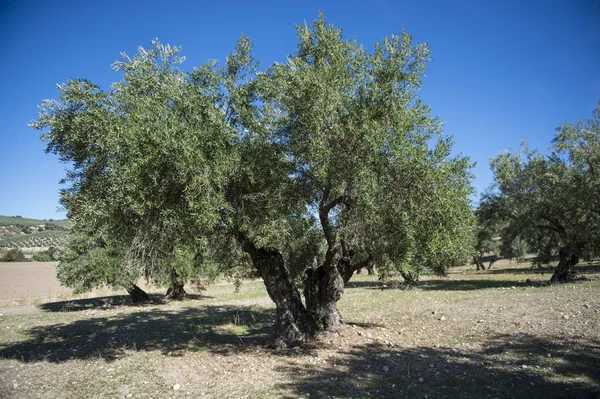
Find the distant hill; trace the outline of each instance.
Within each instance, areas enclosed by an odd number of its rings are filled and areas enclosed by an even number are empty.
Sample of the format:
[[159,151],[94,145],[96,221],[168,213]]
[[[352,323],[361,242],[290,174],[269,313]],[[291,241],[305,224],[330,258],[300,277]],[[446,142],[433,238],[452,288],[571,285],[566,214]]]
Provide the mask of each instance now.
[[0,226],[22,225],[23,226],[37,226],[42,224],[51,223],[56,225],[62,227],[69,229],[70,227],[70,223],[67,219],[57,220],[50,219],[46,220],[33,219],[20,217],[10,216],[4,216],[0,215]]
[[61,220],[44,220],[25,218],[22,217],[0,216],[0,250],[6,250],[12,248],[36,248],[59,247],[65,244],[71,225],[69,221],[65,219]]

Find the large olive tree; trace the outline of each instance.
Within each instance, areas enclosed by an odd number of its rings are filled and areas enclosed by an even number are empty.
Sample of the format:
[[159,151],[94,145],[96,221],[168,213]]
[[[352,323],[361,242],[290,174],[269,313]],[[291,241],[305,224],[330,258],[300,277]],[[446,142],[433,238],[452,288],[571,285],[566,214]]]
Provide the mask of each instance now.
[[[356,42],[343,39],[341,30],[327,24],[322,16],[311,25],[298,26],[298,51],[284,64],[276,64],[256,80],[256,91],[261,99],[256,107],[268,118],[261,120],[261,128],[242,137],[241,168],[235,190],[231,190],[232,229],[262,275],[270,295],[277,305],[278,343],[286,345],[304,341],[319,331],[337,331],[342,319],[336,304],[353,272],[370,264],[407,271],[429,266],[442,274],[457,259],[466,258],[470,252],[473,218],[468,196],[471,192],[468,158],[451,156],[451,140],[441,136],[441,124],[417,96],[430,54],[427,45],[414,44],[409,34],[394,35],[377,44],[371,54]],[[284,242],[301,237],[305,245],[296,246],[304,251],[304,304],[291,279],[290,270],[284,263],[290,246]],[[299,219],[304,219],[305,233],[290,235]],[[319,235],[322,246],[315,245]]]
[[[342,320],[336,304],[343,294],[344,284],[356,269],[372,264],[397,270],[418,270],[427,266],[442,274],[453,261],[469,254],[473,219],[468,197],[471,192],[468,158],[451,155],[451,139],[442,136],[441,123],[418,98],[430,50],[404,33],[387,38],[370,53],[357,43],[344,39],[341,30],[326,24],[323,15],[311,25],[298,26],[298,52],[261,74],[252,58],[250,41],[243,37],[222,68],[211,62],[187,74],[176,68],[178,50],[156,43],[153,50],[140,49],[140,55],[115,64],[125,78],[105,92],[85,81],[71,81],[61,89],[61,102],[45,102],[35,128],[48,129],[44,136],[50,150],[72,165],[62,199],[76,230],[101,233],[124,269],[156,280],[180,272],[172,254],[193,252],[219,254],[233,241],[247,254],[276,306],[275,346],[284,347],[303,343],[321,331],[336,331]],[[295,279],[304,276],[304,303]],[[203,256],[196,256],[200,268]]]

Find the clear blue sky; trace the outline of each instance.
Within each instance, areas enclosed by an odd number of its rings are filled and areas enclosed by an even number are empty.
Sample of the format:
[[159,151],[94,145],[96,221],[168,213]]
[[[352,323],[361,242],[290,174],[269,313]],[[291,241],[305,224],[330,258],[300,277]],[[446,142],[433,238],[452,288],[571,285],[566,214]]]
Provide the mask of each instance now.
[[255,56],[264,68],[296,51],[295,24],[313,21],[322,9],[328,20],[342,28],[346,37],[355,39],[370,50],[373,43],[404,28],[419,42],[428,42],[433,56],[421,94],[423,99],[445,123],[445,132],[454,136],[456,149],[476,161],[474,187],[481,193],[492,181],[488,160],[504,149],[518,150],[524,138],[532,148],[547,149],[558,124],[588,118],[600,97],[600,0],[526,1],[522,0],[416,1],[236,1],[213,2],[199,1],[14,1],[0,0],[0,206],[0,215],[19,215],[38,218],[62,218],[65,212],[57,212],[59,181],[64,175],[64,166],[54,156],[45,154],[38,132],[26,126],[37,114],[37,107],[44,98],[57,98],[56,84],[71,78],[86,78],[105,88],[118,77],[109,67],[122,51],[133,54],[139,45],[148,46],[156,36],[164,43],[182,46],[187,60],[183,67],[188,71],[210,59],[223,60],[243,32],[255,42]]

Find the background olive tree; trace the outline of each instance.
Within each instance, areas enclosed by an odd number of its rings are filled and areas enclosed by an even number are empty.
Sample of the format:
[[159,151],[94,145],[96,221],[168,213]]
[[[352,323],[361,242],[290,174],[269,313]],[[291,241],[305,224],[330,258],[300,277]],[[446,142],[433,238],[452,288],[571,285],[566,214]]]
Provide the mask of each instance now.
[[525,241],[528,247],[544,258],[554,255],[559,255],[559,263],[550,282],[562,282],[571,280],[574,276],[574,268],[581,257],[591,258],[597,256],[600,251],[599,225],[600,209],[599,203],[600,183],[597,170],[600,165],[600,105],[594,110],[592,119],[580,121],[576,124],[563,124],[558,127],[550,154],[545,155],[537,151],[532,151],[525,147],[523,153],[504,152],[490,162],[495,176],[495,183],[491,190],[483,197],[480,209],[487,219],[503,225],[501,233],[503,241],[512,242],[519,240]]

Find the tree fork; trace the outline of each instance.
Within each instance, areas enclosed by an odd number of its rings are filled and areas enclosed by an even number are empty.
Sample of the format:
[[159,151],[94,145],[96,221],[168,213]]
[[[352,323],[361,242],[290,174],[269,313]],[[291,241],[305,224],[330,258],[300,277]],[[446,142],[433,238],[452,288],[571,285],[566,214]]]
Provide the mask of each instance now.
[[300,345],[313,339],[316,332],[315,321],[302,303],[301,297],[284,265],[283,257],[277,250],[269,248],[257,248],[247,237],[244,233],[237,232],[236,237],[242,248],[250,256],[254,266],[261,276],[265,285],[270,298],[275,302],[276,310],[275,337],[272,345],[279,350]]

